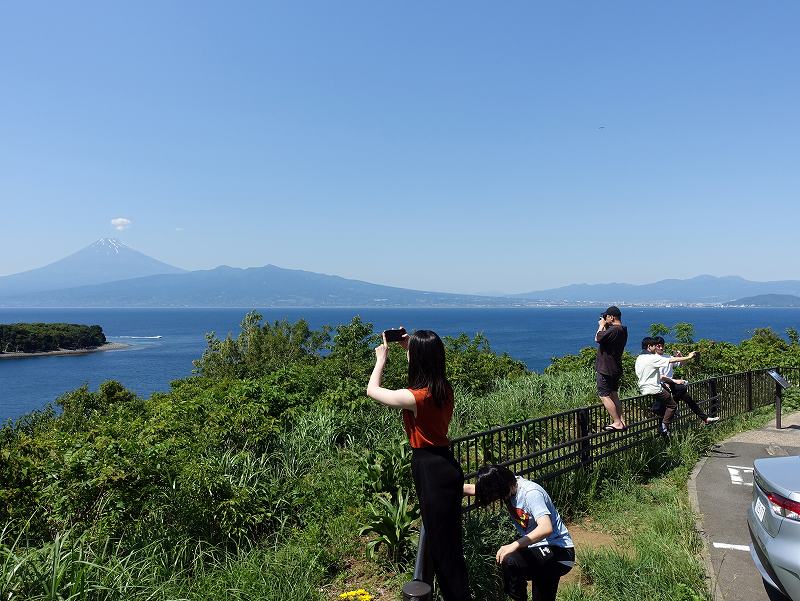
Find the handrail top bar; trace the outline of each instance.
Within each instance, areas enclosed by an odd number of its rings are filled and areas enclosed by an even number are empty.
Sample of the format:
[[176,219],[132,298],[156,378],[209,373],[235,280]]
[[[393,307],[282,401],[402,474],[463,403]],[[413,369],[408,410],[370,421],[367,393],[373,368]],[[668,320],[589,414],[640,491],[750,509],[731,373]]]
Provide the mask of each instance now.
[[[498,426],[461,436],[450,441],[450,446],[479,437],[502,432],[536,423],[577,414],[586,411],[603,408],[602,402],[587,406],[568,409],[558,413],[544,416],[539,416],[525,420],[508,424]],[[702,385],[717,379],[725,377],[741,376],[753,373],[765,372],[771,369],[782,369],[775,367],[771,367],[761,369],[724,374],[717,376],[713,376],[705,379],[689,383],[693,385]],[[628,397],[619,400],[630,402],[647,398],[652,395],[637,395],[639,396]]]

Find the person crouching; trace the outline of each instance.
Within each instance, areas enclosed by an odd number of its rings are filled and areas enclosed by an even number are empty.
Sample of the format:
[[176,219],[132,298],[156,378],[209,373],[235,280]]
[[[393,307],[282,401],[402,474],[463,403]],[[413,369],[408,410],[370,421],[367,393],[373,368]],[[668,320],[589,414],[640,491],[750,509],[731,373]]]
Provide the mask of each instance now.
[[527,581],[533,581],[533,601],[555,601],[560,578],[571,570],[575,561],[574,545],[569,533],[547,492],[537,483],[515,475],[506,466],[488,465],[478,471],[475,484],[464,484],[464,494],[476,497],[477,506],[485,506],[501,500],[511,517],[520,538],[499,548],[495,557],[502,570],[505,591],[514,601],[527,601]]

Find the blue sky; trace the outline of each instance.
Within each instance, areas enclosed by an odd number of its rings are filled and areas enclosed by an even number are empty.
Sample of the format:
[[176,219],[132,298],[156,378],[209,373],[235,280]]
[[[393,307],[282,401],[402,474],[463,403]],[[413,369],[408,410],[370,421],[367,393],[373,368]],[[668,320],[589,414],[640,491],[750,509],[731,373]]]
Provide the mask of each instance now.
[[[645,282],[700,274],[739,275],[758,280],[800,279],[796,225],[800,212],[800,45],[797,2],[502,2],[372,2],[357,2],[3,2],[0,7],[0,197],[3,236],[0,275],[42,266],[105,236],[115,236],[140,251],[186,269],[273,264],[406,287],[459,292],[537,290],[576,282]],[[131,225],[118,232],[110,222],[124,217]]]

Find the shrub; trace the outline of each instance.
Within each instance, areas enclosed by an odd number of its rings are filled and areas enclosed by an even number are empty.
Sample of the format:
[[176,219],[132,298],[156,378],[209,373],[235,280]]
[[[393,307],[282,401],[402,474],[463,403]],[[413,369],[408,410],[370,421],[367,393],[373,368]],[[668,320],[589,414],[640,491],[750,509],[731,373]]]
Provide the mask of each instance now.
[[367,545],[367,553],[368,557],[374,557],[381,547],[386,547],[387,555],[390,561],[395,564],[401,563],[412,556],[416,549],[416,539],[413,523],[419,516],[419,511],[417,507],[409,502],[409,493],[399,490],[395,499],[385,495],[376,495],[375,501],[367,504],[367,525],[360,530],[360,535],[371,534],[376,536]]

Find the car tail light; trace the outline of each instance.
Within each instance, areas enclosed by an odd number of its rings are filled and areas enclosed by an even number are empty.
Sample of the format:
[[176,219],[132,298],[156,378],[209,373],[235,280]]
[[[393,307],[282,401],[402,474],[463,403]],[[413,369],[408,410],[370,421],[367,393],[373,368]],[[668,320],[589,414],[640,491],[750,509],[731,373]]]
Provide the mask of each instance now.
[[783,497],[775,493],[768,493],[767,496],[770,502],[772,510],[776,514],[788,519],[796,521],[800,521],[800,502],[791,500]]

